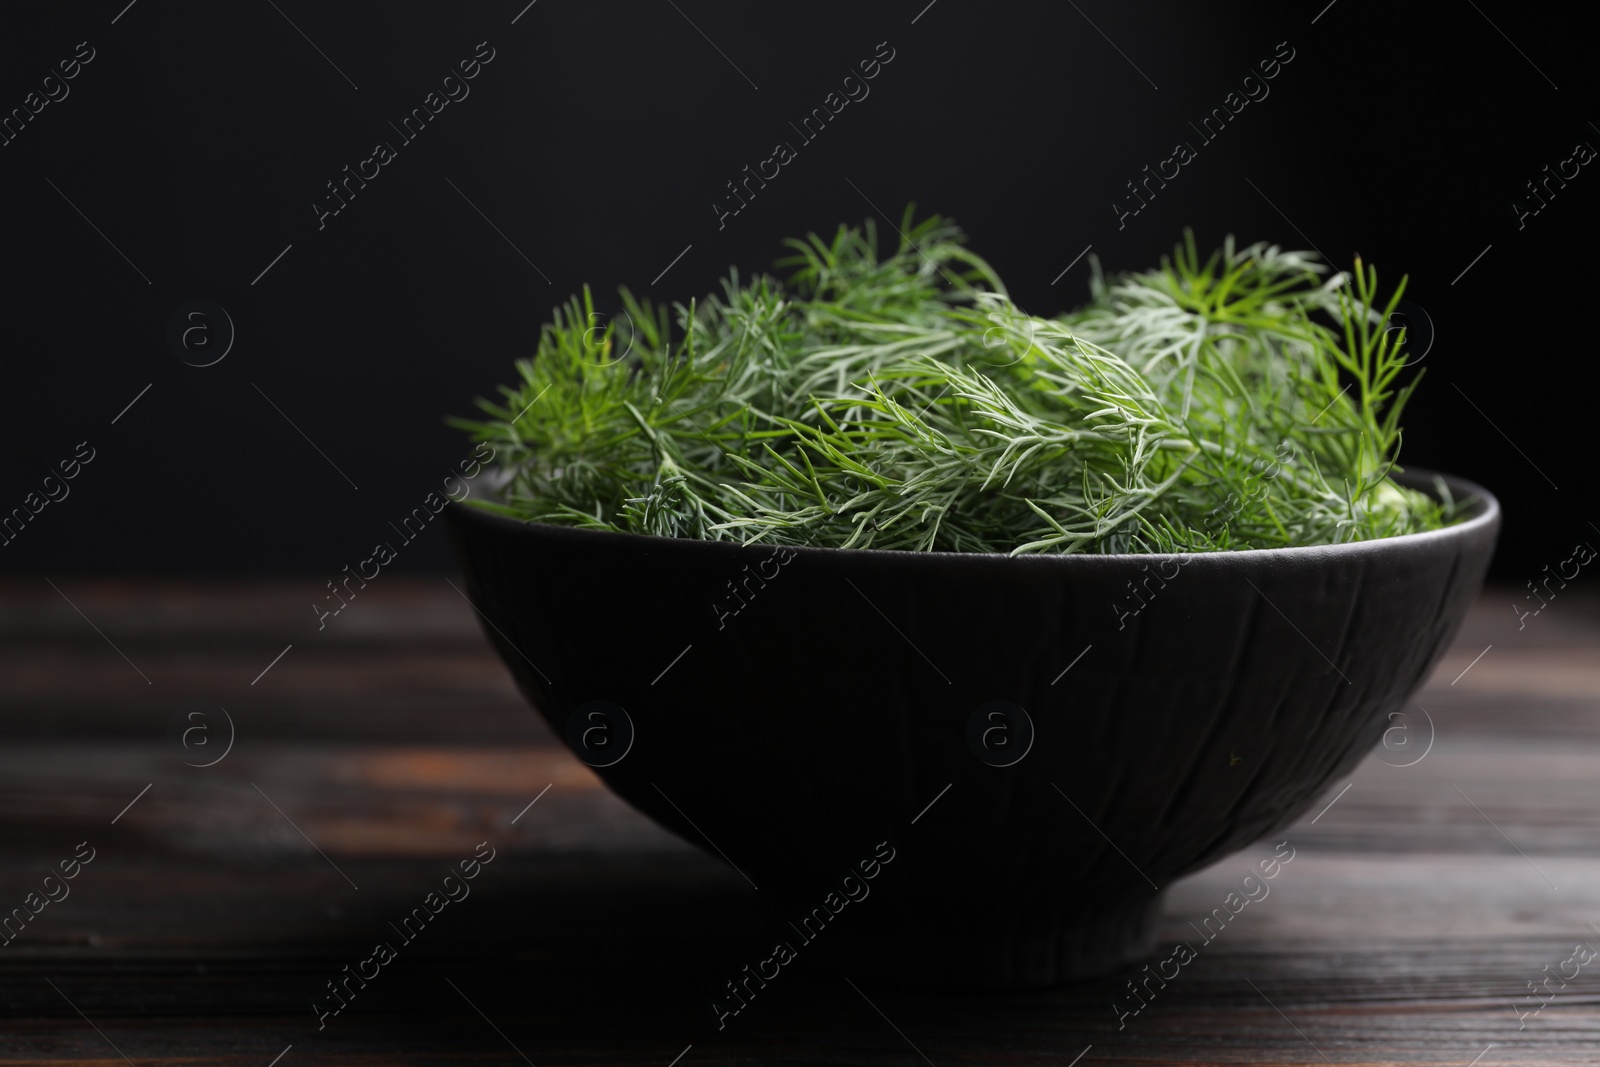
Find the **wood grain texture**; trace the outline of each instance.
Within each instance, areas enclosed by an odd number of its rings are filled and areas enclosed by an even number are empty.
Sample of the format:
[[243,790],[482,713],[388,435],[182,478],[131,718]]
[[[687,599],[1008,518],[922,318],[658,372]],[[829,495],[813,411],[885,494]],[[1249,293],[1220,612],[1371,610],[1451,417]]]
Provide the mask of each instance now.
[[[1281,839],[1296,850],[1266,897],[1243,908],[1208,942],[1195,930],[1272,844],[1257,845],[1169,888],[1156,960],[1185,940],[1197,955],[1132,1015],[1127,973],[1022,996],[911,995],[833,972],[806,950],[720,1031],[706,1001],[721,984],[768,954],[779,929],[742,877],[644,820],[605,790],[522,703],[462,599],[442,581],[377,583],[321,633],[309,608],[315,583],[264,585],[97,583],[57,579],[98,632],[41,580],[0,586],[0,908],[15,908],[84,840],[96,858],[0,952],[0,1064],[220,1063],[278,1064],[667,1064],[692,1044],[678,1064],[1072,1064],[1325,1064],[1594,1064],[1600,1056],[1600,959],[1584,967],[1534,1016],[1526,985],[1559,969],[1579,941],[1600,942],[1600,750],[1600,613],[1594,600],[1565,595],[1519,631],[1508,591],[1490,590],[1416,705],[1426,708]],[[497,849],[465,900],[450,904],[408,944],[389,930],[483,840]],[[197,770],[178,739],[189,700],[226,706],[238,730],[234,748],[217,766]],[[398,956],[319,1032],[310,1002],[382,937],[399,945]],[[839,919],[838,936],[872,920],[871,898]],[[291,641],[295,647],[253,687],[249,682]]]

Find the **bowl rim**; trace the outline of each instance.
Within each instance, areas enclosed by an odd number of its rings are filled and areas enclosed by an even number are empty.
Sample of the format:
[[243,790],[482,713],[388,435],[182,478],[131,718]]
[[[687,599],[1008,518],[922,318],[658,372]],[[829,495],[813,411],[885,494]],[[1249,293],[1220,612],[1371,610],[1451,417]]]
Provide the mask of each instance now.
[[762,548],[791,551],[806,558],[901,564],[936,560],[940,566],[958,565],[962,561],[1029,566],[1115,567],[1161,559],[1232,565],[1286,563],[1330,556],[1349,557],[1367,553],[1422,547],[1432,542],[1445,542],[1497,530],[1502,513],[1498,500],[1489,490],[1469,480],[1418,466],[1394,470],[1395,481],[1412,488],[1429,490],[1435,478],[1442,480],[1456,499],[1466,501],[1470,517],[1452,525],[1414,533],[1342,543],[1201,552],[1157,553],[1033,553],[922,551],[901,549],[851,548],[727,541],[602,530],[514,519],[461,501],[450,500],[447,512],[458,521],[479,523],[531,536],[592,542],[597,539],[614,544],[679,551],[739,552]]

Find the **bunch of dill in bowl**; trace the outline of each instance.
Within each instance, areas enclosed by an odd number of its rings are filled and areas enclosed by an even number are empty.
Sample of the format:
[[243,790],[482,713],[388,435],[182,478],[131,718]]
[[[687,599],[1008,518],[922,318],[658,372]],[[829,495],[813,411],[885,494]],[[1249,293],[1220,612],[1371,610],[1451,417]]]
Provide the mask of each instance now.
[[1354,278],[1330,272],[1313,254],[1232,242],[1202,262],[1191,235],[1156,269],[1105,280],[1096,263],[1090,304],[1056,319],[1029,315],[1011,300],[995,270],[965,246],[961,231],[936,215],[915,224],[909,207],[892,250],[881,249],[874,223],[788,242],[787,279],[729,273],[719,294],[668,309],[620,293],[625,312],[601,323],[589,291],[558,308],[500,403],[478,400],[488,419],[451,421],[497,450],[505,479],[497,498],[473,503],[518,520],[682,538],[821,547],[1000,553],[1194,552],[1343,543],[1435,529],[1451,521],[1454,508],[1441,482],[1438,499],[1394,482],[1402,410],[1420,375],[1401,386],[1404,332],[1387,328],[1405,281],[1380,305],[1375,271],[1356,260]]

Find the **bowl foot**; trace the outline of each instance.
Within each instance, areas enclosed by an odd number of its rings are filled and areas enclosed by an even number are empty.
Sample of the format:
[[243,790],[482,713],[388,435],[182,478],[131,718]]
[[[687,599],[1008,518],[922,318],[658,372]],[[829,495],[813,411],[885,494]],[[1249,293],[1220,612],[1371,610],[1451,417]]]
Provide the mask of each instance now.
[[1155,924],[1161,893],[1125,897],[1052,913],[1016,912],[975,919],[970,917],[994,910],[994,904],[944,907],[932,911],[873,917],[826,954],[837,969],[884,985],[939,990],[976,989],[1000,990],[1046,987],[1103,974],[1149,955],[1155,949]]

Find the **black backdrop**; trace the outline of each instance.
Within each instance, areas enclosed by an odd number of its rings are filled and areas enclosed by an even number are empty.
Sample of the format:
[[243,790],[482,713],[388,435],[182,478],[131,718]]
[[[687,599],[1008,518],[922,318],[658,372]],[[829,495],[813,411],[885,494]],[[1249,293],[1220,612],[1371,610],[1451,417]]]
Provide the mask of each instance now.
[[[1026,308],[1050,314],[1085,298],[1089,244],[1109,269],[1151,266],[1190,224],[1205,247],[1229,234],[1322,250],[1341,267],[1358,251],[1390,281],[1406,271],[1437,336],[1407,426],[1405,459],[1476,478],[1499,493],[1509,512],[1497,572],[1520,582],[1589,537],[1592,392],[1581,372],[1593,359],[1585,313],[1597,177],[1587,165],[1520,226],[1512,205],[1526,182],[1599,140],[1590,45],[1561,9],[1472,0],[1415,7],[1367,0],[1210,4],[1026,4],[956,0],[758,5],[709,0],[339,4],[110,0],[6,15],[0,95],[3,113],[60,96],[9,129],[0,157],[5,209],[0,509],[10,511],[85,440],[95,459],[0,552],[0,567],[13,572],[331,573],[369,548],[470,450],[442,421],[510,376],[553,306],[587,282],[606,295],[622,282],[655,298],[684,299],[711,289],[728,267],[765,268],[784,237],[917,205],[955,217]],[[168,317],[196,298],[225,307],[237,333],[226,359],[209,367],[186,366],[167,345]],[[812,144],[792,128],[884,41],[894,57]],[[1292,49],[1293,57],[1210,145],[1190,130],[1262,60]],[[464,59],[494,56],[410,144],[391,129]],[[1141,213],[1119,220],[1112,204],[1184,139],[1200,151]],[[721,229],[712,204],[784,140],[798,156]],[[314,203],[384,140],[396,156],[321,229]],[[448,566],[443,533],[431,531],[401,561],[414,570]],[[44,82],[60,61],[92,51],[70,82]]]

